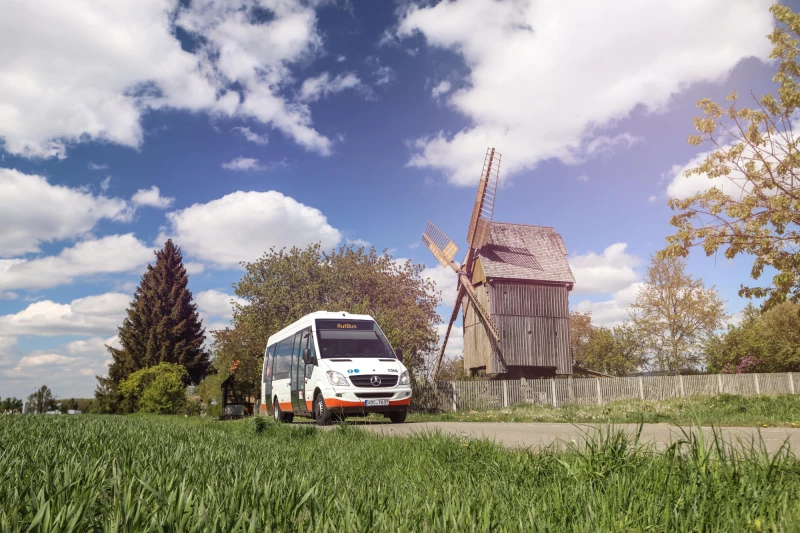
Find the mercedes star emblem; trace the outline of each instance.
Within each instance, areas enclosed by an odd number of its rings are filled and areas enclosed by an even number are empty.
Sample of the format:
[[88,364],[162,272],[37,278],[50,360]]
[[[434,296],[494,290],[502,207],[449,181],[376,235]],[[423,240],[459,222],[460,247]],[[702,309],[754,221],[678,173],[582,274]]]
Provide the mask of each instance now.
[[381,382],[381,380],[379,376],[375,375],[371,377],[370,381],[373,386],[380,386]]

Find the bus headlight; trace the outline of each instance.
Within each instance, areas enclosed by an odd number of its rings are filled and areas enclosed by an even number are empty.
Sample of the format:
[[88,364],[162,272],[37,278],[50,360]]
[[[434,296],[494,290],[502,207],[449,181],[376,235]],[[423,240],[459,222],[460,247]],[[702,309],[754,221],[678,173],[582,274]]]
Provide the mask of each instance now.
[[399,384],[402,385],[408,385],[410,380],[408,371],[404,371],[401,375],[400,377]]
[[327,371],[326,374],[330,384],[336,386],[349,386],[346,378],[340,373],[333,371]]

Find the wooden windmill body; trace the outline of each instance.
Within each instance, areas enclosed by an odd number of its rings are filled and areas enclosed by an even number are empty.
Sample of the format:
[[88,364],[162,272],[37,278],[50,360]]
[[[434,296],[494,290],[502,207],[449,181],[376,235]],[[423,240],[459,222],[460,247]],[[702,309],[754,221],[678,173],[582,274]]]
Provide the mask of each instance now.
[[542,377],[572,374],[573,369],[570,348],[568,294],[575,282],[566,257],[567,251],[561,236],[551,227],[493,222],[494,203],[499,175],[500,155],[491,147],[487,152],[467,237],[469,249],[463,263],[459,265],[453,261],[458,248],[453,241],[429,221],[422,240],[442,265],[453,269],[458,275],[458,294],[434,372],[434,379],[441,363],[452,326],[462,309],[464,335],[464,365],[471,373],[507,377]]

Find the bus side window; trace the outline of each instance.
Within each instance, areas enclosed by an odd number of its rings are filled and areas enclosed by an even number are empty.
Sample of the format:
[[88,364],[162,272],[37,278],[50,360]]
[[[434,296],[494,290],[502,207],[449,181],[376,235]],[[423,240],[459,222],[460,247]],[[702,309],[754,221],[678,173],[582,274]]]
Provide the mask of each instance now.
[[[313,361],[315,358],[316,353],[315,350],[314,335],[312,331],[308,336],[308,340],[307,347],[310,351]],[[305,370],[305,376],[307,379],[311,379],[314,368],[314,365],[306,365]]]
[[263,382],[268,382],[271,376],[272,372],[272,368],[276,345],[274,344],[267,348],[267,351],[265,356],[263,374]]

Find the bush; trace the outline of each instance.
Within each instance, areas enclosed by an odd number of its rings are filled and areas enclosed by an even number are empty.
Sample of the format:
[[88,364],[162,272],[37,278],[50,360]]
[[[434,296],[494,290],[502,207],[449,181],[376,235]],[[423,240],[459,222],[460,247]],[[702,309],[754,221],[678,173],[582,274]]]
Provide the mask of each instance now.
[[186,404],[186,389],[184,383],[184,378],[187,373],[185,368],[181,365],[169,363],[159,363],[161,364],[143,369],[131,374],[129,378],[120,384],[119,391],[126,402],[130,404],[131,410],[161,414],[175,414],[182,413]]

